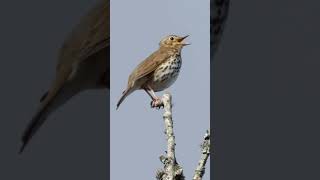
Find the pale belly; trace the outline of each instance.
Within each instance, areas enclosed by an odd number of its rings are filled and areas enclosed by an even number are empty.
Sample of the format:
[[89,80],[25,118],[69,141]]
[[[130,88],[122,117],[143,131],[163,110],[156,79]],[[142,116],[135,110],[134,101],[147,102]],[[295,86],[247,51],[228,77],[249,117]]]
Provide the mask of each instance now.
[[150,83],[151,88],[156,92],[158,91],[162,91],[166,89],[172,85],[176,80],[179,74],[182,62],[180,56],[177,56],[177,58],[172,58],[165,63],[158,67],[155,71],[153,75],[152,80]]

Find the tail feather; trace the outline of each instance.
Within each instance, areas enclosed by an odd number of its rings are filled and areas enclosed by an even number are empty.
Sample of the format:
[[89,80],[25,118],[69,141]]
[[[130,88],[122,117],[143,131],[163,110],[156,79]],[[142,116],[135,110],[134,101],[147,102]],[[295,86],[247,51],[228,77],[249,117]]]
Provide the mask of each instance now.
[[42,125],[45,121],[47,118],[47,114],[48,116],[49,112],[46,112],[46,107],[44,107],[38,111],[32,119],[30,123],[28,125],[26,129],[23,134],[22,139],[22,145],[19,152],[21,154],[24,150],[34,135]]
[[128,95],[132,93],[134,91],[131,89],[126,89],[123,93],[117,104],[116,110],[117,109],[118,109],[120,105],[125,99]]
[[28,125],[22,136],[22,145],[19,152],[21,154],[25,149],[28,144],[32,138],[47,119],[47,117],[59,107],[65,103],[72,97],[79,92],[79,89],[76,89],[71,86],[70,87],[66,86],[62,88],[54,95],[50,94],[50,93],[43,99],[39,109],[35,115],[33,117],[31,121]]

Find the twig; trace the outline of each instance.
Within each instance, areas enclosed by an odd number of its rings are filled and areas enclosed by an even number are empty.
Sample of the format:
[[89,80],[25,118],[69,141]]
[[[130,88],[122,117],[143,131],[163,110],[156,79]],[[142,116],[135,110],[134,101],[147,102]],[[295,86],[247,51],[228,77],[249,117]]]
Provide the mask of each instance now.
[[205,172],[205,166],[207,161],[210,154],[210,132],[207,130],[206,134],[205,134],[203,143],[201,145],[201,153],[202,151],[201,157],[196,168],[195,173],[193,177],[193,180],[201,180]]
[[175,138],[173,129],[172,110],[172,105],[171,101],[172,99],[171,95],[167,92],[163,95],[162,100],[162,102],[164,107],[164,111],[163,118],[165,126],[165,132],[167,140],[167,147],[166,156],[160,156],[160,160],[164,165],[164,169],[162,170],[157,171],[157,176],[155,177],[159,180],[183,180],[184,178],[183,171],[181,167],[179,165],[176,160],[175,153]]

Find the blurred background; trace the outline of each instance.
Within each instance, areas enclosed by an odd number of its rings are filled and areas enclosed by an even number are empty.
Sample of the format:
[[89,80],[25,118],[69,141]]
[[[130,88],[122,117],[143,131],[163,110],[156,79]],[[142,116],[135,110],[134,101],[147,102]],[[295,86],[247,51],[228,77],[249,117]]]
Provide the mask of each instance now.
[[49,87],[54,77],[59,48],[70,31],[97,1],[89,0],[78,1],[72,0],[65,1],[61,0],[49,1],[32,0],[28,1],[7,1],[1,1],[0,12],[1,29],[0,31],[1,63],[0,67],[2,87],[0,95],[1,100],[0,105],[2,109],[0,113],[0,140],[1,144],[0,153],[0,179],[29,179],[38,180],[75,179],[79,180],[96,179],[108,179],[109,149],[108,124],[109,96],[102,90],[84,92],[75,97],[56,112],[51,115],[47,121],[33,139],[22,155],[17,155],[20,147],[20,138],[24,129],[36,110],[41,96]]
[[320,2],[315,0],[300,1],[296,0],[273,0],[265,1],[244,0],[240,1],[231,1],[229,18],[227,22],[226,31],[220,49],[212,65],[212,83],[214,87],[213,104],[214,110],[212,124],[215,134],[215,154],[212,160],[214,165],[213,179],[218,180],[222,179],[226,180],[243,179],[250,180],[257,179],[261,180],[280,179],[319,179],[318,166],[320,158],[319,153],[320,147],[318,142],[319,135],[320,103],[320,87],[319,83],[320,71],[320,53],[319,38],[320,26],[319,22],[320,10],[319,12]]

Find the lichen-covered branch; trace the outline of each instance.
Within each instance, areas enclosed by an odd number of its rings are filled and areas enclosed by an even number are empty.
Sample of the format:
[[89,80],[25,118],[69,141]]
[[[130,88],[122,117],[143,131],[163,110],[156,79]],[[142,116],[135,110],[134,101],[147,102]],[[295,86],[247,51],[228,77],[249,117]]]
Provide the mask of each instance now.
[[157,172],[157,174],[156,178],[159,180],[183,180],[184,178],[183,171],[181,167],[179,165],[176,160],[175,151],[175,138],[173,129],[172,110],[172,101],[171,103],[172,98],[170,94],[167,92],[163,95],[162,100],[162,102],[164,107],[164,111],[163,118],[165,126],[165,131],[167,142],[167,147],[166,156],[162,155],[159,160],[164,164],[164,169]]
[[[161,102],[164,108],[164,112],[163,117],[165,128],[165,133],[167,141],[167,150],[165,155],[160,156],[160,160],[164,165],[163,169],[157,171],[156,178],[158,180],[185,180],[182,167],[177,163],[175,152],[175,137],[173,128],[172,109],[172,101],[171,103],[172,97],[167,91],[162,97]],[[201,146],[201,150],[202,154],[197,167],[196,168],[195,173],[192,180],[201,180],[205,172],[205,166],[207,161],[210,154],[210,134],[208,130],[204,136],[204,140]]]
[[202,151],[201,157],[196,168],[194,176],[193,175],[193,180],[201,180],[205,172],[205,166],[210,154],[210,132],[207,130],[206,134],[205,134],[203,143],[201,145],[201,153]]
[[172,112],[171,95],[167,93],[163,96],[162,100],[164,107],[164,113],[163,117],[165,125],[165,133],[167,137],[167,166],[165,170],[167,174],[167,179],[172,180],[174,179],[175,175],[174,168],[176,159],[175,156],[175,138],[173,129]]

